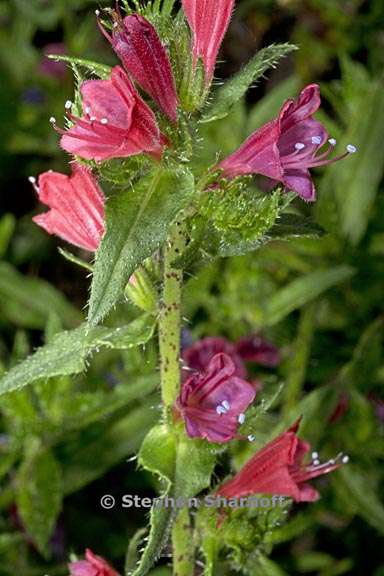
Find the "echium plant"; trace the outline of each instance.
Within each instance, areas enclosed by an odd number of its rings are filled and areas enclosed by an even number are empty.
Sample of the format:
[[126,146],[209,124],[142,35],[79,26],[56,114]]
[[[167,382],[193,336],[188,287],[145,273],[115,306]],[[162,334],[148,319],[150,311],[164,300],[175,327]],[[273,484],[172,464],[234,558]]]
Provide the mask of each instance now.
[[[77,79],[75,98],[65,104],[66,125],[62,128],[51,118],[62,148],[71,156],[71,176],[49,171],[31,180],[41,200],[50,210],[33,219],[48,232],[96,255],[93,266],[71,255],[71,259],[93,269],[87,325],[56,336],[52,343],[6,375],[3,384],[9,390],[19,388],[33,379],[80,372],[89,354],[104,346],[124,349],[147,342],[157,330],[159,345],[162,412],[159,423],[147,434],[139,454],[139,464],[160,477],[164,495],[175,500],[193,498],[202,493],[235,499],[255,495],[286,496],[285,506],[273,511],[272,521],[280,521],[289,503],[314,501],[320,496],[309,480],[334,470],[347,460],[346,455],[321,463],[316,452],[307,460],[310,444],[298,438],[299,419],[250,458],[238,473],[224,479],[212,474],[219,457],[235,444],[247,445],[254,440],[252,416],[261,384],[247,376],[247,361],[271,367],[280,362],[278,349],[258,335],[246,335],[236,343],[214,336],[181,349],[182,293],[185,269],[197,269],[217,257],[247,253],[277,236],[317,234],[318,228],[299,216],[290,219],[287,209],[296,196],[313,203],[317,194],[309,170],[341,159],[357,150],[351,145],[340,156],[331,156],[337,143],[314,116],[321,104],[318,84],[305,86],[295,100],[283,102],[279,115],[253,133],[236,151],[224,158],[217,141],[217,156],[203,167],[201,160],[206,125],[224,118],[249,87],[295,47],[287,44],[274,45],[260,51],[238,74],[216,89],[213,79],[217,56],[234,8],[235,0],[184,0],[178,11],[173,0],[136,1],[96,12],[97,24],[121,62],[113,67],[68,57]],[[212,574],[221,555],[230,548],[236,526],[247,531],[247,543],[263,550],[263,533],[271,528],[248,511],[199,509],[196,515],[183,506],[152,507],[148,538],[138,562],[132,564],[131,548],[125,574],[146,575],[171,537],[174,575],[193,576],[197,560],[205,559],[205,574]],[[71,576],[117,575],[105,560],[88,550],[85,559],[70,563]],[[128,296],[144,313],[127,326],[101,326],[110,312]],[[257,190],[252,175],[259,175],[264,191]],[[241,553],[233,556],[235,568],[241,564]]]

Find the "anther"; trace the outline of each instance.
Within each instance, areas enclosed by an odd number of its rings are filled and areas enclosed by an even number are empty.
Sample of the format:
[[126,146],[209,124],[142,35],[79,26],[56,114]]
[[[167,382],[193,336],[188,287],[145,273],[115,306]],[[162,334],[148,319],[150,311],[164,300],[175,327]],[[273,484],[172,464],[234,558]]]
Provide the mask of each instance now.
[[98,18],[100,16],[100,12],[97,8],[95,11],[95,14]]
[[66,110],[70,110],[71,109],[73,104],[72,103],[70,100],[67,100],[65,104],[65,108]]
[[240,413],[238,417],[238,421],[241,425],[242,424],[245,422],[245,415],[246,414],[242,413],[241,414]]
[[28,179],[31,184],[35,184],[36,182],[36,178],[32,176],[28,177]]
[[249,442],[253,442],[255,440],[255,436],[251,435],[248,435],[248,438]]
[[312,452],[312,460],[314,460],[318,459],[318,452],[314,452],[316,451]]
[[230,411],[230,405],[228,401],[226,400],[225,399],[222,403],[222,405],[224,408],[224,409],[228,411],[229,409]]
[[350,456],[347,455],[343,456],[342,461],[343,464],[345,464],[349,462],[349,457]]
[[313,464],[316,466],[320,465],[320,460],[316,459],[314,461],[313,459]]
[[328,141],[331,146],[336,146],[337,142],[336,139],[332,138],[331,137]]
[[311,139],[312,144],[317,144],[315,145],[321,144],[321,140],[322,140],[320,136],[313,136]]
[[98,119],[94,116],[91,116],[90,119],[91,122],[93,122],[97,120]]
[[108,119],[106,118],[102,118],[100,121],[101,124],[106,125],[108,123]]
[[353,145],[349,144],[346,148],[348,152],[352,154],[357,152],[357,148]]
[[297,150],[301,150],[305,148],[305,144],[300,142],[299,142],[295,144],[295,149]]
[[216,407],[216,413],[219,415],[225,414],[226,412],[225,408],[222,408],[224,407],[220,405]]
[[49,121],[52,125],[56,124],[56,118],[54,117],[50,117]]
[[85,109],[85,112],[88,116],[91,112],[91,111],[90,107],[87,106]]

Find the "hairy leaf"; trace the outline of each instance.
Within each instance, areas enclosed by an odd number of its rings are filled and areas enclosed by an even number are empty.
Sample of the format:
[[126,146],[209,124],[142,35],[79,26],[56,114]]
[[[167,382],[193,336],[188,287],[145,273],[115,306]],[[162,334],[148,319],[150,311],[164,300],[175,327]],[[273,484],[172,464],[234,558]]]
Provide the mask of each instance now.
[[63,295],[47,282],[38,278],[27,277],[19,273],[16,269],[6,262],[0,262],[0,316],[19,326],[34,329],[44,329],[50,314],[54,313],[60,318],[64,326],[69,328],[81,322],[82,314],[66,300]]
[[208,122],[223,118],[227,115],[232,106],[243,97],[247,90],[251,86],[258,80],[263,77],[264,73],[270,68],[275,68],[279,60],[284,57],[292,51],[298,49],[294,45],[286,43],[287,44],[280,44],[272,45],[261,50],[234,76],[228,81],[224,85],[218,92],[216,99],[203,117],[202,122]]
[[84,59],[62,55],[49,55],[49,58],[59,62],[60,61],[67,62],[83,68],[102,79],[106,79],[109,78],[112,69],[110,66]]
[[17,493],[16,498],[18,510],[23,523],[29,534],[33,539],[41,553],[47,557],[48,552],[47,546],[61,508],[62,495],[61,474],[60,467],[51,453],[47,451],[39,451],[26,459],[21,466],[17,478]]
[[55,376],[76,374],[85,370],[87,360],[92,353],[103,347],[114,349],[125,349],[145,343],[152,337],[154,326],[154,321],[149,315],[143,315],[135,320],[129,325],[117,328],[97,327],[90,328],[86,323],[74,330],[56,334],[51,343],[39,349],[25,360],[11,369],[0,381],[0,395],[19,389],[38,379],[47,379]]
[[311,301],[333,286],[346,281],[350,279],[355,272],[350,266],[342,265],[331,268],[316,271],[294,280],[273,294],[266,304],[264,312],[264,323],[270,326],[279,322],[286,316],[306,303]]
[[194,191],[194,180],[192,174],[186,169],[159,169],[154,174],[139,181],[136,185],[122,193],[117,194],[107,202],[106,213],[106,232],[96,257],[89,309],[89,323],[98,324],[122,296],[126,283],[139,264],[152,254],[167,237],[168,229],[179,213],[189,202]]

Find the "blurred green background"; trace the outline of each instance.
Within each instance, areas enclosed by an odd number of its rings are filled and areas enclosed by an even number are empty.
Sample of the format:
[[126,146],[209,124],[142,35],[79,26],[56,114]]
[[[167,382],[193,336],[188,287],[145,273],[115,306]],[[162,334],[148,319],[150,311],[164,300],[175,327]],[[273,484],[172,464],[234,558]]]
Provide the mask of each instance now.
[[[259,49],[274,42],[292,41],[301,49],[282,61],[223,122],[206,125],[202,160],[214,159],[218,149],[229,153],[252,131],[275,114],[285,98],[295,95],[305,83],[319,81],[325,103],[319,116],[342,145],[351,142],[360,149],[354,157],[314,174],[320,199],[312,207],[297,200],[293,209],[315,219],[327,232],[321,239],[294,239],[287,242],[276,241],[241,257],[216,260],[203,270],[195,270],[185,289],[188,338],[222,334],[232,339],[260,330],[282,349],[283,361],[277,371],[252,370],[263,381],[266,398],[281,382],[285,385],[269,412],[260,416],[256,444],[260,446],[299,414],[304,414],[303,435],[327,458],[340,451],[348,452],[352,464],[317,483],[323,499],[312,505],[293,506],[286,523],[264,536],[257,544],[260,553],[251,565],[244,560],[245,573],[264,576],[305,575],[335,576],[341,574],[384,576],[381,545],[384,532],[383,484],[384,428],[384,361],[382,348],[384,271],[384,145],[384,4],[382,0],[240,0],[222,49],[217,76],[226,79]],[[127,539],[147,521],[141,511],[103,511],[98,503],[102,494],[155,494],[154,482],[129,459],[159,415],[158,380],[155,343],[144,350],[100,353],[85,376],[73,379],[62,377],[1,399],[0,472],[0,576],[65,575],[69,553],[81,554],[87,545],[122,568]],[[73,95],[73,78],[67,66],[46,60],[46,53],[62,53],[112,64],[117,60],[96,27],[94,8],[109,4],[84,0],[0,0],[0,371],[5,371],[62,328],[75,327],[82,318],[89,284],[86,272],[65,260],[56,249],[65,244],[44,234],[30,219],[40,208],[27,178],[49,169],[67,171],[67,159],[48,120],[54,115],[62,126],[65,101]],[[220,574],[234,574],[238,549],[251,557],[256,542],[236,542],[228,538],[225,544],[236,560],[222,565]],[[133,317],[134,309],[128,305],[116,311],[116,320]],[[234,448],[232,456],[235,464],[247,456]],[[152,574],[168,574],[166,555],[163,568]]]

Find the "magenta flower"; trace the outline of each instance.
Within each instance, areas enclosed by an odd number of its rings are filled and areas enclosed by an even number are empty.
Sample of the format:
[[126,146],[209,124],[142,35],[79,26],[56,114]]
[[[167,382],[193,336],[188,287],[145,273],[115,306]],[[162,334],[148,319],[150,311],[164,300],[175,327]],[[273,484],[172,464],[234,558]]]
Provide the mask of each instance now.
[[[83,114],[80,119],[70,113],[72,102],[67,102],[66,106],[68,118],[75,123],[68,131],[57,129],[63,135],[61,139],[61,146],[68,152],[89,160],[101,161],[113,158],[132,156],[144,152],[150,154],[158,159],[162,156],[165,140],[159,130],[154,114],[138,94],[129,78],[121,67],[117,66],[113,68],[110,80],[91,80],[83,82],[81,89],[83,108]],[[55,126],[55,118],[50,120]]]
[[226,482],[216,491],[217,495],[227,498],[235,498],[244,497],[254,494],[266,494],[287,496],[292,498],[297,502],[315,501],[319,498],[319,494],[307,481],[330,472],[336,469],[343,463],[348,462],[348,457],[340,455],[335,459],[321,464],[316,451],[312,453],[312,462],[304,465],[303,458],[310,449],[310,445],[296,436],[300,421],[299,419],[292,427],[272,441],[254,455],[233,479]]
[[204,372],[195,374],[183,383],[181,392],[176,403],[176,412],[179,412],[184,419],[187,433],[190,437],[197,437],[206,438],[209,442],[222,443],[228,442],[236,436],[238,426],[244,419],[244,412],[254,399],[256,392],[253,386],[236,375],[236,366],[230,357],[223,353],[219,353],[212,358]]
[[70,576],[120,576],[103,558],[95,554],[88,548],[85,555],[85,560],[73,562],[69,564]]
[[216,354],[223,353],[230,357],[235,366],[235,375],[241,378],[245,378],[247,374],[246,368],[234,345],[226,339],[221,337],[206,337],[196,342],[183,350],[182,357],[187,367],[191,370],[202,372],[206,370],[209,364],[209,363]]
[[166,50],[162,44],[156,31],[152,24],[142,16],[135,14],[122,18],[119,12],[113,12],[114,26],[111,36],[99,22],[100,27],[103,33],[110,42],[128,72],[132,77],[153,99],[172,122],[177,122],[177,110],[178,100],[170,61]]
[[43,228],[50,234],[54,234],[75,245],[90,251],[96,251],[104,231],[104,195],[97,182],[89,169],[82,165],[75,162],[72,165],[72,175],[68,176],[57,172],[49,171],[40,175],[37,186],[34,177],[30,178],[38,194],[40,201],[50,207],[49,211],[33,218],[34,222]]
[[329,145],[325,151],[320,151],[328,139],[328,135],[323,125],[312,117],[321,105],[319,85],[311,84],[304,88],[296,101],[290,99],[282,106],[279,116],[257,130],[241,145],[239,149],[221,162],[218,167],[222,169],[225,177],[232,178],[240,175],[251,174],[261,174],[275,181],[281,182],[289,189],[294,191],[302,198],[307,201],[315,201],[315,189],[309,170],[310,168],[327,165],[343,158],[349,154],[356,152],[356,148],[351,145],[347,146],[347,152],[339,157],[327,158],[337,142],[332,138],[328,140]]
[[198,58],[202,58],[204,64],[206,83],[209,84],[212,79],[219,50],[230,21],[234,4],[234,0],[182,0],[182,4],[189,24],[193,34],[193,55],[194,65],[196,65]]
[[236,346],[236,353],[245,361],[249,361],[254,362],[263,366],[272,367],[276,367],[280,362],[281,358],[280,353],[278,348],[259,335],[254,335],[244,337],[237,341]]

